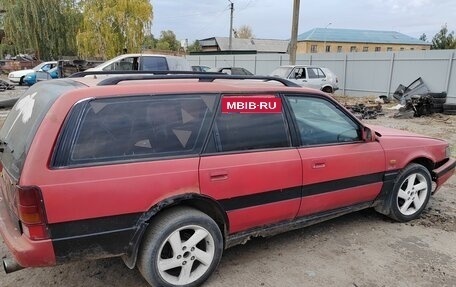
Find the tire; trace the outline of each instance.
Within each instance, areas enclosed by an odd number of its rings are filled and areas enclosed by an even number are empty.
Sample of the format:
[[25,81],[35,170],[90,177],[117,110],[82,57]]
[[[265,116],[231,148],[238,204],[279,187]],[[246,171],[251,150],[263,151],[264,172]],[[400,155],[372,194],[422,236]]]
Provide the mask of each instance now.
[[145,279],[153,286],[162,286],[166,287],[177,286],[199,286],[210,276],[219,264],[223,251],[223,239],[221,231],[213,219],[201,212],[195,209],[184,207],[178,207],[164,211],[156,217],[145,235],[139,251],[138,268]]
[[19,84],[17,85],[22,86],[24,83],[23,79],[24,81],[24,76],[22,76],[19,81]]
[[433,97],[432,102],[434,105],[439,104],[445,104],[446,100],[446,98],[434,98]]
[[333,93],[333,91],[332,87],[328,86],[327,86],[323,88],[322,87],[322,91],[328,93]]
[[456,115],[456,104],[443,104],[443,113],[447,115]]
[[432,180],[429,172],[423,165],[412,163],[407,166],[400,172],[395,181],[394,186],[389,198],[386,215],[395,220],[401,222],[405,222],[419,218],[420,215],[425,208],[430,198],[432,186]]
[[428,95],[434,98],[445,98],[447,97],[447,93],[445,92],[442,92],[438,93],[428,93]]

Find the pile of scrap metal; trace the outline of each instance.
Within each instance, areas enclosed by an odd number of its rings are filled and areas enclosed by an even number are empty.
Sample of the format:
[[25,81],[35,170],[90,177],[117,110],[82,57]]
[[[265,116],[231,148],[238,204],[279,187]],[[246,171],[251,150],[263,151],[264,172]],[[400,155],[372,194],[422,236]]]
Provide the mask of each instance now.
[[5,81],[0,79],[0,91],[10,90],[14,89],[15,86],[9,82]]
[[399,112],[394,116],[400,118],[427,116],[433,113],[439,113],[443,112],[443,106],[446,101],[447,96],[446,92],[436,93],[432,93],[424,82],[420,77],[411,83],[409,86],[399,85],[393,95],[394,99],[400,102],[402,106],[399,110]]
[[376,116],[384,115],[381,103],[378,103],[374,105],[366,105],[362,103],[358,104],[352,105],[345,105],[346,108],[354,114],[357,118],[362,119],[375,119],[378,117]]

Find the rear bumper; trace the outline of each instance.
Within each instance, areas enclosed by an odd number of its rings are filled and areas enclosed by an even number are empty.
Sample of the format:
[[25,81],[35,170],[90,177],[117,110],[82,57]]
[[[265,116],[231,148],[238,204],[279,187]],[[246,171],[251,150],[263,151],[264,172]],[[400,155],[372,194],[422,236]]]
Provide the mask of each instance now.
[[33,241],[23,234],[13,225],[12,220],[7,210],[3,197],[0,194],[0,232],[4,241],[14,258],[21,267],[40,267],[57,265],[56,263],[53,246],[51,240],[45,240]]
[[434,193],[438,191],[443,184],[454,174],[456,167],[456,159],[452,158],[449,158],[443,165],[436,169],[432,171],[433,180],[436,182],[436,187]]

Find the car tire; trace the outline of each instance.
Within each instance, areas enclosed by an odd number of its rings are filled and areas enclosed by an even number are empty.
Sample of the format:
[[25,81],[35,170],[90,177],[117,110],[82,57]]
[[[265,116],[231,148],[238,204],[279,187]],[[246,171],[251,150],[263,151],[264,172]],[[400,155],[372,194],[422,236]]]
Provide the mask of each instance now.
[[24,76],[22,76],[19,81],[18,85],[21,86],[24,84]]
[[394,186],[388,201],[388,211],[386,214],[391,218],[397,221],[402,222],[413,220],[419,217],[422,212],[425,208],[429,200],[432,189],[432,181],[430,173],[425,167],[419,164],[412,163],[407,166],[400,172],[395,181]]
[[445,104],[446,100],[446,98],[434,98],[433,97],[432,102],[434,105],[437,104]]
[[323,87],[322,91],[327,93],[331,93],[329,94],[333,93],[333,91],[332,87],[328,86],[324,87]]
[[447,97],[447,93],[445,92],[442,92],[438,93],[429,93],[427,94],[435,99],[438,98],[445,98]]
[[447,115],[456,115],[456,104],[443,104],[443,113]]
[[214,220],[205,214],[195,209],[186,207],[179,207],[166,210],[154,219],[149,228],[140,247],[138,262],[138,269],[151,286],[162,286],[166,287],[177,286],[199,286],[210,276],[219,264],[223,251],[223,237],[220,229]]

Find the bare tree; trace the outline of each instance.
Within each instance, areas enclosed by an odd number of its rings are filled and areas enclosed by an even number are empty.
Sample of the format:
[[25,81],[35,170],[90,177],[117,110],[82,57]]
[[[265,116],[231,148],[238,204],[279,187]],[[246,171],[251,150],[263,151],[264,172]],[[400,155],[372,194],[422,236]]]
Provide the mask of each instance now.
[[252,32],[252,28],[248,25],[243,25],[238,28],[238,29],[234,31],[234,34],[236,38],[246,39],[253,38],[254,36]]

